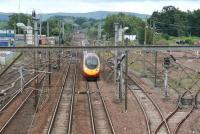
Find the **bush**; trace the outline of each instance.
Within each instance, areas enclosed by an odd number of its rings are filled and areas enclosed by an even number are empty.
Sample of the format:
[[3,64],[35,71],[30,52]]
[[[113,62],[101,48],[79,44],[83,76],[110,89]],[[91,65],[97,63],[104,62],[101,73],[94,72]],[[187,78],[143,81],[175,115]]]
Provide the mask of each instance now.
[[171,37],[167,34],[162,34],[162,37],[167,40],[171,39],[169,38]]
[[193,45],[194,43],[192,39],[186,39],[185,42],[186,44]]

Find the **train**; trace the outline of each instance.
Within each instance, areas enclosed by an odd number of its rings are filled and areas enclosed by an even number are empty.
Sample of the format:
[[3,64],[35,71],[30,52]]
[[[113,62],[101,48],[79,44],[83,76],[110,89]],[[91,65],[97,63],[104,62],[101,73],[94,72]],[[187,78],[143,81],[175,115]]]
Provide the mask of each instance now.
[[83,74],[84,78],[88,81],[97,81],[99,79],[100,75],[100,61],[99,57],[96,53],[90,52],[89,53],[85,52],[84,51],[83,60]]

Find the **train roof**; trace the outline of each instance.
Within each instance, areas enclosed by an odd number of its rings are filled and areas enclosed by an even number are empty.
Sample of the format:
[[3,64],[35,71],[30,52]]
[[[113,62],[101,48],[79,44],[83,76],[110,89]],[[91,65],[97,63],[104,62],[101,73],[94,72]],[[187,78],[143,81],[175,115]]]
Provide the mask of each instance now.
[[93,56],[98,57],[96,53],[88,52],[90,53],[86,53],[85,55],[86,57],[91,56]]

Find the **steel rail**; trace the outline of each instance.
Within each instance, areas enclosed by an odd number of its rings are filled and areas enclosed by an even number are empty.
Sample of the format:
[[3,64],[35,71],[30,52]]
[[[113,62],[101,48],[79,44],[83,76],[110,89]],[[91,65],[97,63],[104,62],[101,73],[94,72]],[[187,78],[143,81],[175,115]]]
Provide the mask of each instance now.
[[142,85],[142,83],[137,81],[138,80],[135,80],[128,75],[127,77],[134,82],[135,82],[136,85],[142,90],[152,103],[156,109],[160,116],[162,120],[163,121],[164,121],[167,133],[170,134],[171,133],[169,127],[168,123],[167,123],[163,114],[161,111],[161,109],[159,107],[154,101],[145,91],[146,91],[144,87],[140,86]]
[[19,111],[24,105],[28,100],[33,93],[34,90],[31,90],[31,91],[25,99],[17,109],[12,115],[9,119],[3,126],[0,130],[0,132],[1,134],[10,123],[14,118]]
[[[157,111],[161,117],[162,119],[162,121],[164,121],[166,129],[168,134],[171,134],[168,123],[166,122],[165,118],[160,109],[158,106],[148,94],[146,94],[145,90],[141,85],[141,84],[137,82],[139,81],[132,80],[134,79],[129,76],[129,75],[125,76],[132,81],[142,90],[152,103],[157,110]],[[113,68],[109,66],[112,70]],[[149,127],[149,129],[148,132],[150,129]],[[148,125],[147,126],[148,128]]]
[[[193,105],[191,109],[187,115],[180,121],[176,127],[173,132],[173,134],[177,134],[180,128],[185,121],[192,113],[195,109],[196,107],[196,103],[195,103],[198,95],[200,92],[200,90],[198,90],[193,98]],[[187,91],[186,90],[186,92],[187,92]]]
[[[168,122],[170,118],[171,118],[177,113],[180,108],[179,104],[171,114],[167,116],[165,120]],[[159,133],[158,132],[164,123],[164,121],[162,121],[156,129],[155,133]],[[184,92],[179,99],[178,103],[179,102],[180,102],[183,97],[184,97],[187,92],[188,92],[192,93],[188,90]]]
[[[2,75],[15,63],[22,55],[22,53],[21,53],[7,66],[0,74],[0,79]],[[0,48],[0,50],[1,50],[1,49]]]
[[96,134],[96,127],[94,121],[94,114],[91,100],[90,92],[89,88],[89,84],[87,81],[86,83],[87,95],[89,108],[90,116],[90,121],[92,129],[92,134]]
[[146,112],[143,106],[136,95],[135,94],[131,89],[129,85],[128,86],[128,87],[133,96],[135,97],[137,102],[139,105],[139,106],[143,113],[145,118],[145,122],[147,127],[147,130],[148,134],[152,134],[151,133],[150,120],[149,120]]
[[49,124],[47,134],[51,134],[51,133],[53,129],[53,127],[55,120],[58,109],[61,99],[62,95],[66,82],[69,72],[71,64],[69,64],[67,68],[67,70],[65,74],[64,79],[62,79],[62,86],[60,90],[60,91],[56,104],[54,108],[53,114]]
[[173,132],[173,134],[177,134],[181,126],[185,121],[191,114],[194,110],[195,108],[195,107],[194,105],[189,112],[178,124]]
[[[4,106],[0,109],[0,113],[2,113],[2,111],[3,111],[11,104],[9,103],[13,103],[11,102],[21,93],[20,89],[22,88],[18,89],[16,93]],[[34,80],[39,77],[40,74],[38,74],[35,76],[26,83],[24,84],[24,88],[25,88]]]
[[105,100],[101,92],[97,81],[96,83],[97,89],[101,99],[104,109],[104,110],[106,114],[106,116],[109,122],[109,124],[112,134],[115,134],[116,133],[111,119],[107,106],[105,102]]
[[70,110],[68,122],[68,127],[67,134],[71,134],[72,132],[72,124],[74,109],[74,103],[75,93],[77,78],[77,63],[76,61],[75,68],[75,73],[73,79],[73,85],[72,94],[70,106]]

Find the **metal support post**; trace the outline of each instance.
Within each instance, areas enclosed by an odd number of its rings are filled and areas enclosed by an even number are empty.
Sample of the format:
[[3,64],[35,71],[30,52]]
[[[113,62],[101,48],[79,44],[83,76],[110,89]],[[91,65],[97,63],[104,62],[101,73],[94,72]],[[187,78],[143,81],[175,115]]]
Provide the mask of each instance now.
[[22,65],[19,69],[20,78],[21,78],[20,82],[21,86],[21,91],[22,93],[24,86],[24,82],[23,71],[23,67]]
[[[117,50],[115,50],[115,54],[114,63],[114,84],[116,84],[117,76],[117,56],[118,58],[117,52],[118,54]],[[117,46],[118,40],[118,25],[120,24],[116,23],[114,24],[115,28],[115,46]]]
[[49,22],[47,20],[47,37],[49,37]]
[[168,70],[169,69],[165,68],[165,73],[164,86],[164,94],[165,98],[169,97],[168,92]]
[[[103,72],[105,72],[105,66],[106,62],[105,57],[105,52],[103,52]],[[103,45],[106,46],[105,41],[106,43],[106,35],[103,35]],[[104,74],[104,76],[105,76],[105,75]]]
[[165,73],[164,78],[165,76],[164,81],[164,96],[165,98],[169,97],[168,90],[168,71],[170,63],[170,59],[171,58],[167,57],[165,58],[164,59],[164,65]]
[[123,62],[120,62],[119,76],[118,79],[119,77],[119,96],[120,102],[122,102],[123,96]]
[[155,53],[155,68],[154,73],[155,73],[154,86],[157,87],[157,51],[155,51],[154,55]]
[[[49,64],[48,71],[51,72],[51,58],[50,51],[48,52]],[[51,86],[51,73],[49,73],[49,89]]]
[[[146,74],[146,51],[144,51],[144,57],[143,61],[144,59],[143,64],[143,75],[145,78]],[[146,24],[145,29],[145,34],[144,45],[147,45],[147,30],[148,26],[147,25],[147,21],[146,23],[145,26]]]
[[[125,61],[126,59],[125,64],[125,113],[127,111],[128,107],[127,108],[128,102],[128,77],[127,79],[128,73],[128,50],[125,51],[126,58]],[[125,45],[128,46],[128,39],[125,40]]]
[[42,29],[42,22],[40,18],[40,39],[41,41]]
[[144,55],[143,64],[143,76],[146,77],[146,51],[144,51]]
[[[34,39],[35,47],[38,47],[38,19],[34,10],[32,13],[32,15],[34,23]],[[37,63],[38,65],[37,59],[37,55],[38,51],[34,51],[34,60],[35,70],[34,74],[36,77],[37,73],[37,69],[38,69]],[[35,92],[35,109],[37,107],[38,101],[38,90],[33,91]],[[38,78],[36,78],[35,83],[35,89],[39,88],[38,87]]]
[[34,24],[34,42],[36,47],[38,47],[38,32],[37,25],[37,21],[35,21]]
[[64,44],[65,36],[65,25],[63,21],[62,23],[62,44]]
[[[60,68],[60,60],[61,56],[60,55],[61,51],[59,49],[58,54],[58,59],[57,63],[58,67],[58,71]],[[61,45],[61,23],[60,21],[59,28],[59,48]]]
[[[34,51],[34,69],[35,67],[34,71],[35,69],[34,74],[36,77],[37,73],[37,51]],[[36,90],[34,91],[35,97],[35,105],[34,103],[35,109],[37,108],[38,100],[38,90]],[[38,87],[38,78],[36,78],[35,81],[35,89],[39,88]]]
[[120,81],[121,71],[120,72],[121,68],[120,70],[121,66],[121,63],[118,62],[117,65],[117,76],[116,80],[117,86],[117,98],[121,103],[121,95],[122,97],[121,92],[121,85]]
[[60,50],[58,53],[58,62],[57,60],[58,67],[58,71],[60,68],[60,61],[61,57],[60,54]]
[[99,24],[98,27],[98,37],[97,38],[99,42],[101,39],[101,32],[102,32],[101,28],[101,24]]

